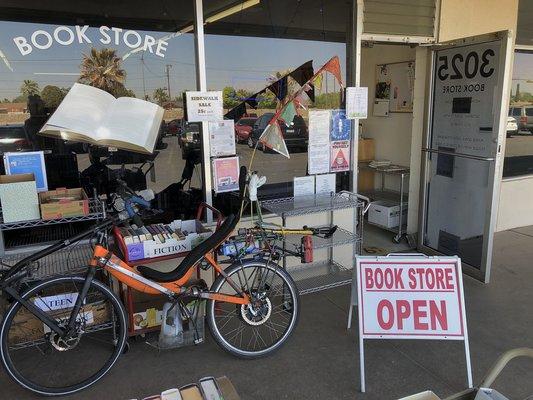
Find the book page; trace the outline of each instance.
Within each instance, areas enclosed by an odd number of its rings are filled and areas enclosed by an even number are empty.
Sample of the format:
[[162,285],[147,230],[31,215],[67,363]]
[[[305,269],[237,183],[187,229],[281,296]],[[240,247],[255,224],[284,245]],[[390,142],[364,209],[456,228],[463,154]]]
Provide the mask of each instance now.
[[103,144],[114,145],[118,142],[123,142],[123,145],[117,147],[124,147],[138,150],[139,146],[145,152],[152,153],[154,149],[163,116],[163,109],[156,104],[135,98],[123,97],[116,100],[111,106],[105,119],[97,132],[96,139]]
[[[86,85],[75,83],[41,131],[45,129],[49,131],[55,127],[63,131],[73,131],[87,136],[91,139],[95,139],[96,132],[101,125],[106,116],[107,112],[115,100],[112,95],[102,90]],[[70,139],[66,137],[63,139]]]

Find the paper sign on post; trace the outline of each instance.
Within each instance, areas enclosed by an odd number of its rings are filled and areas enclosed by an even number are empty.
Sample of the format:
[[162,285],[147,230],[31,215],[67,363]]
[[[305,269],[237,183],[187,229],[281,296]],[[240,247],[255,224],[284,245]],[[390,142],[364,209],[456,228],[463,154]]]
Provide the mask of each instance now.
[[214,189],[216,193],[221,193],[239,190],[239,156],[234,157],[230,157],[213,159],[213,171]]
[[221,120],[223,121],[211,122],[208,123],[208,128],[210,139],[210,149],[211,157],[230,156],[236,153],[234,122],[233,120]]
[[368,87],[346,87],[346,117],[349,119],[363,119],[367,118],[368,102]]
[[186,91],[186,99],[187,121],[190,122],[215,121],[214,122],[223,120],[223,100],[222,91],[208,91],[204,92],[196,91]]
[[[472,387],[472,380],[462,281],[461,263],[459,257],[427,257],[423,255],[404,256],[399,254],[382,257],[357,257],[356,264],[357,291],[360,340],[361,387],[364,393],[364,339],[416,339],[459,340],[464,341],[469,388]],[[352,287],[352,303],[350,308],[348,324],[350,325],[355,295],[353,282]]]

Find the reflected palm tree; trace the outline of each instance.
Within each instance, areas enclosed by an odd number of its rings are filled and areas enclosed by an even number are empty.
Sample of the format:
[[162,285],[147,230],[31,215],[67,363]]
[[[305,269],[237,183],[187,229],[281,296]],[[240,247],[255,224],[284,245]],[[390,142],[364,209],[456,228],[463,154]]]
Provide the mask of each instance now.
[[116,55],[116,50],[106,48],[100,49],[92,48],[89,55],[84,54],[82,61],[79,82],[93,86],[113,94],[119,89],[123,87],[126,76],[125,70],[121,68],[121,58]]
[[39,87],[38,83],[32,80],[24,80],[21,86],[20,90],[22,94],[26,97],[30,96],[31,95],[39,94]]

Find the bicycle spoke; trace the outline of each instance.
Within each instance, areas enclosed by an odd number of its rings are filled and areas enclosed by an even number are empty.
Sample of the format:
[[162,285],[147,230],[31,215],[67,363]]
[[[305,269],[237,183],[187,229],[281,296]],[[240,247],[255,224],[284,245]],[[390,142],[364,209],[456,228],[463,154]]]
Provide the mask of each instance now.
[[244,263],[234,268],[215,290],[219,293],[234,294],[228,281],[232,280],[241,285],[251,300],[250,304],[242,305],[236,305],[213,300],[212,306],[215,339],[219,335],[222,340],[237,351],[251,353],[264,352],[276,346],[287,337],[287,333],[293,328],[297,309],[295,308],[297,292],[288,286],[286,279],[276,266],[269,267],[266,263],[259,262],[255,263]]

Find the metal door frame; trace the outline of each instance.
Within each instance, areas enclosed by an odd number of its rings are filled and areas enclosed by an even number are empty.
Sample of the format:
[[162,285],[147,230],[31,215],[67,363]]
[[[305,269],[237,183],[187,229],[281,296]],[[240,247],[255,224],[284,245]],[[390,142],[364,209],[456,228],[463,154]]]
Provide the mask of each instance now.
[[[510,31],[501,31],[499,32],[459,39],[439,45],[432,46],[430,68],[429,93],[425,116],[425,132],[423,140],[421,174],[420,195],[418,249],[426,254],[443,255],[437,250],[424,245],[425,227],[427,222],[428,194],[428,186],[430,170],[429,159],[430,154],[436,152],[430,150],[433,121],[433,110],[435,75],[435,67],[436,51],[467,45],[500,40],[500,48],[498,87],[502,87],[501,96],[496,97],[496,103],[492,110],[499,110],[499,113],[495,112],[493,116],[493,126],[498,127],[497,146],[495,156],[489,158],[465,155],[469,158],[490,162],[494,167],[489,167],[488,188],[488,205],[485,215],[485,222],[484,226],[481,269],[463,262],[463,272],[485,283],[489,283],[492,258],[494,231],[497,220],[500,191],[502,176],[507,117],[511,83],[514,34]],[[456,157],[466,156],[454,153]]]

